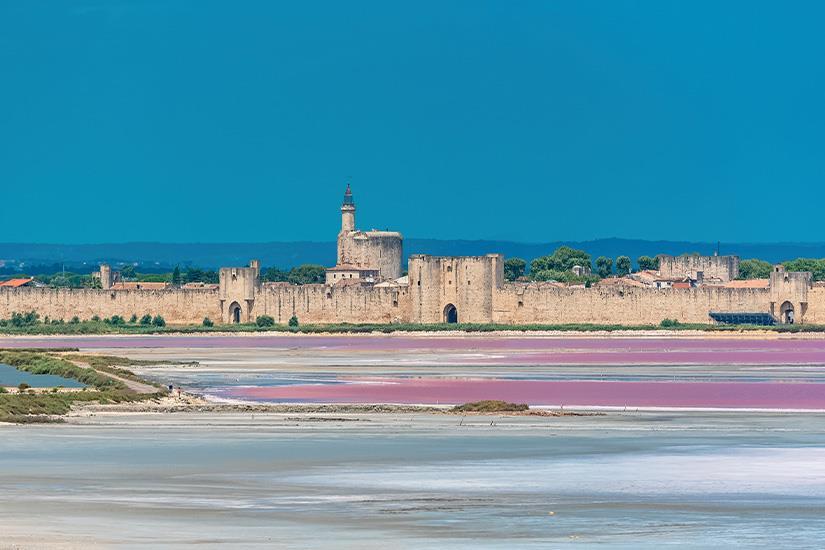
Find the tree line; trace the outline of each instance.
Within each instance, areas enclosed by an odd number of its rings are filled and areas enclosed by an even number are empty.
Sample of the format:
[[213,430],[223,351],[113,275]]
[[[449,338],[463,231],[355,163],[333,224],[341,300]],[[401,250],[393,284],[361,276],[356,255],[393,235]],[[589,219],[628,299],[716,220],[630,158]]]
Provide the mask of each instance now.
[[[529,272],[527,272],[527,262],[521,258],[510,258],[504,261],[504,274],[506,280],[513,281],[523,277],[536,281],[555,281],[588,284],[614,275],[624,276],[634,272],[633,265],[630,257],[623,255],[614,259],[600,255],[591,263],[591,257],[587,252],[562,245],[551,254],[533,259],[529,265]],[[774,265],[761,259],[746,259],[740,261],[738,279],[768,279]],[[800,258],[781,263],[787,271],[810,271],[815,281],[825,280],[825,259]],[[659,258],[642,255],[636,259],[636,270],[659,270]],[[572,270],[576,265],[592,270],[591,275],[576,275]]]
[[[631,259],[627,256],[618,256],[615,260],[601,255],[592,263],[590,254],[582,250],[578,250],[568,246],[561,246],[551,254],[533,259],[530,263],[530,270],[527,274],[527,262],[521,258],[510,258],[504,261],[504,269],[505,279],[512,281],[524,277],[530,280],[539,281],[555,281],[588,284],[612,275],[623,276],[632,272],[633,265]],[[647,256],[639,256],[636,261],[639,270],[658,269],[659,259]],[[584,269],[582,274],[577,274],[572,271],[577,265]],[[595,272],[593,272],[593,263],[595,263]]]

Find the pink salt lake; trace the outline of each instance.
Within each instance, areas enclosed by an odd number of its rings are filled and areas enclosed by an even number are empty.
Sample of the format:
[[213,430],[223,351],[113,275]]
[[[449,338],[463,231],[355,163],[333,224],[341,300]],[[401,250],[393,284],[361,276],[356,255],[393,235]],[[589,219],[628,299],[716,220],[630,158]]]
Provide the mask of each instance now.
[[[71,337],[0,340],[0,347],[78,346],[84,349],[143,348],[235,349],[327,354],[383,357],[389,365],[394,355],[436,355],[453,364],[483,367],[497,365],[530,366],[577,365],[595,366],[638,365],[713,365],[722,369],[731,365],[785,365],[825,371],[825,340],[784,338],[762,339],[689,338],[511,337],[476,335],[469,337],[437,336],[310,336],[266,335],[262,336],[209,336]],[[262,386],[226,386],[217,393],[223,397],[252,401],[359,403],[460,403],[485,399],[500,399],[534,405],[575,406],[803,409],[825,409],[825,377],[814,376],[803,381],[782,380],[750,381],[683,381],[664,376],[655,381],[577,380],[568,372],[565,380],[454,377],[346,376],[328,384],[321,383]]]

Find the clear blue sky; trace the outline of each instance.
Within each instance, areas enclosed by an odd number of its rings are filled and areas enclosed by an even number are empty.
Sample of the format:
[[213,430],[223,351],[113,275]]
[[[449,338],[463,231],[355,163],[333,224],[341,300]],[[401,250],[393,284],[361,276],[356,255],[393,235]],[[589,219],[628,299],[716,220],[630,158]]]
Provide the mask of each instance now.
[[351,177],[362,228],[394,228],[408,236],[539,241],[607,237],[739,241],[825,241],[825,2],[618,1],[462,2],[220,2],[179,0],[42,2],[4,0],[0,5],[0,241],[60,242],[333,240],[339,226],[338,210],[346,180]]

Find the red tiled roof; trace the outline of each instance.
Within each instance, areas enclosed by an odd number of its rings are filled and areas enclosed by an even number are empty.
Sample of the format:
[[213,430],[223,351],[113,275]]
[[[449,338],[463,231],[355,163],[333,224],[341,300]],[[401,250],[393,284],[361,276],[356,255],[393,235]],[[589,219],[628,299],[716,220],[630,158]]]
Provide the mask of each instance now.
[[769,288],[770,279],[749,279],[747,280],[733,280],[724,285],[725,287],[730,288]]
[[0,287],[9,287],[16,288],[24,286],[32,282],[34,278],[19,278],[15,279],[11,279],[6,281],[0,282]]
[[691,284],[688,282],[676,282],[672,283],[672,288],[677,289],[687,289],[691,288]]

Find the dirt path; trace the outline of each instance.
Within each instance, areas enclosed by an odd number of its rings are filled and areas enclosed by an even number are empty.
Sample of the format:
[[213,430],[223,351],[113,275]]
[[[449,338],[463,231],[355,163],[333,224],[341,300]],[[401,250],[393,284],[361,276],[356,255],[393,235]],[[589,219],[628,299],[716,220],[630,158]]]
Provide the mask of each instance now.
[[87,363],[76,361],[72,361],[72,363],[80,367],[89,368],[102,375],[118,381],[124,384],[131,390],[137,393],[144,394],[157,393],[160,389],[151,385],[121,377],[111,373],[93,368]]

